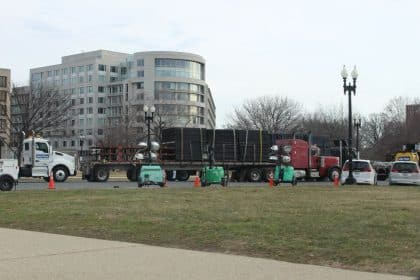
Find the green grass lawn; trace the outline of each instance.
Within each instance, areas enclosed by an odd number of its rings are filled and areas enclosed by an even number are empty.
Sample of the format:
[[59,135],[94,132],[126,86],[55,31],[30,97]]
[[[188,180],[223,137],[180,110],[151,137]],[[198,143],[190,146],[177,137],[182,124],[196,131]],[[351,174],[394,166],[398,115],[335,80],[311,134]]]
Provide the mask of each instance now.
[[0,226],[4,227],[149,244],[262,257],[294,262],[324,265],[362,270],[407,274],[420,273],[420,188],[411,187],[341,187],[337,189],[330,187],[258,188],[148,189],[126,190],[26,191],[0,193]]

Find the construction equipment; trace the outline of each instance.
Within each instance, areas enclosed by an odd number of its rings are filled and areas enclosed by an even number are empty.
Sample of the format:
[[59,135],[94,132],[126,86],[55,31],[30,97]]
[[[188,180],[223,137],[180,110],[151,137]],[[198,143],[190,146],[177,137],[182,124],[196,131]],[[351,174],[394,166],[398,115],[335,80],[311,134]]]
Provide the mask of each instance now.
[[208,147],[208,155],[209,165],[202,168],[200,179],[202,188],[203,187],[208,186],[212,184],[219,184],[223,186],[227,186],[228,182],[228,177],[223,167],[221,166],[214,166],[214,148],[215,138],[214,140],[215,133],[213,133],[213,138],[210,143]]
[[402,150],[402,151],[396,153],[395,156],[395,161],[411,161],[416,162],[420,164],[420,143],[416,144],[407,144],[403,145]]

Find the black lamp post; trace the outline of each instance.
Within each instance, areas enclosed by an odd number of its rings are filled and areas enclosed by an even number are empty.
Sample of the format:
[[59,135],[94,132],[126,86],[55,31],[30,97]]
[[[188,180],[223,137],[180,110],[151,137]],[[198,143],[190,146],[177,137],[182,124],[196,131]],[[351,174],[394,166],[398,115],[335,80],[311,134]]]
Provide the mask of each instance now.
[[358,73],[355,66],[351,74],[353,81],[353,85],[350,81],[347,85],[347,81],[348,73],[344,65],[343,68],[341,72],[341,75],[343,79],[343,84],[344,94],[348,94],[349,103],[348,118],[349,123],[348,126],[348,146],[349,170],[349,174],[345,181],[345,184],[353,184],[356,182],[353,176],[352,155],[352,134],[353,136],[352,129],[352,112],[351,93],[356,94],[356,82],[358,75]]
[[83,150],[83,146],[85,137],[84,135],[80,135],[79,137],[80,143],[80,156],[82,156]]
[[153,120],[155,111],[155,107],[152,105],[150,108],[146,105],[145,104],[143,109],[145,114],[145,118],[147,125],[147,143],[148,153],[149,159],[148,157],[149,166],[152,162],[151,153],[151,143],[150,134],[151,136],[150,124]]
[[361,126],[361,119],[360,117],[358,118],[354,118],[354,125],[356,129],[356,146],[357,154],[357,158],[358,160],[360,156],[359,147],[359,130]]

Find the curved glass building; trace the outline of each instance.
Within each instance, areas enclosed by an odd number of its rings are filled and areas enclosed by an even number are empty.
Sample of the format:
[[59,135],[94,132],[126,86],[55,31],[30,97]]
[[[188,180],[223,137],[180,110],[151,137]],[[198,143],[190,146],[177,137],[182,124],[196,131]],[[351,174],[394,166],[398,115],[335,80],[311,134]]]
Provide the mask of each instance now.
[[206,82],[206,66],[204,58],[198,55],[189,53],[163,51],[139,52],[131,54],[100,50],[61,57],[61,64],[31,69],[31,86],[52,87],[65,95],[70,95],[72,107],[69,120],[62,131],[52,131],[46,133],[55,147],[64,150],[76,150],[107,143],[111,144],[120,143],[121,138],[130,138],[145,134],[145,125],[143,108],[145,104],[156,106],[155,125],[161,128],[168,127],[188,127],[215,128],[215,106],[210,89]]

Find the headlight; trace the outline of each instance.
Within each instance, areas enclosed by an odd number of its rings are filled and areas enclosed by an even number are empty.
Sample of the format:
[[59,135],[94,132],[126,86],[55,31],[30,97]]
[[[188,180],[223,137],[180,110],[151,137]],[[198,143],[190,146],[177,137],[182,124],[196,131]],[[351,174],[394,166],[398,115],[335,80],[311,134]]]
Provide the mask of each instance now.
[[286,145],[284,146],[283,147],[283,151],[288,154],[292,151],[292,146],[290,145]]

